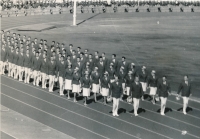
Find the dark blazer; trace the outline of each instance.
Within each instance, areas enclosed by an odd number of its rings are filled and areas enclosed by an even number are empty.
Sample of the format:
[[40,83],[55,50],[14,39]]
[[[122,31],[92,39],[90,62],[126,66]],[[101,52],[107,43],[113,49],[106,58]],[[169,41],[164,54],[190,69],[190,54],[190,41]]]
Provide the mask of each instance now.
[[99,84],[100,74],[98,73],[99,74],[93,73],[92,72],[91,77],[92,83],[97,84]]
[[59,71],[59,76],[63,77],[64,79],[65,77],[66,70],[67,66],[66,62],[65,64],[65,61],[63,65],[61,62],[58,62],[57,65],[57,69],[56,69],[58,74]]
[[46,57],[46,63],[43,58],[42,60],[41,69],[42,74],[43,73],[49,74],[48,73],[48,59]]
[[127,75],[125,79],[125,86],[127,87],[131,87],[133,82],[134,82],[134,79],[131,75],[131,79],[129,75]]
[[41,59],[38,59],[34,58],[32,62],[33,62],[32,69],[38,71],[40,71],[41,67],[42,64]]
[[142,70],[137,73],[139,75],[140,81],[141,82],[147,82],[148,76],[147,72],[146,70],[144,74],[142,71]]
[[56,73],[56,62],[54,61],[52,65],[51,61],[49,61],[48,66],[48,75],[55,75]]
[[152,75],[151,74],[147,81],[147,86],[153,87],[157,87],[158,83],[158,77],[157,79],[156,75],[154,79]]
[[102,66],[99,61],[96,65],[98,68],[98,73],[102,76],[105,71],[105,63],[103,62]]
[[111,87],[110,88],[112,93],[112,97],[116,98],[120,98],[120,97],[122,93],[122,83],[120,82],[118,82],[118,85],[116,82],[112,82],[114,83],[111,83]]
[[191,93],[192,86],[191,88],[191,84],[188,80],[188,85],[184,82],[186,81],[182,81],[179,86],[177,94],[178,93],[179,94],[182,90],[182,96],[184,96],[189,97],[192,92]]
[[127,74],[129,65],[127,61],[126,60],[125,64],[121,61],[119,62],[118,63],[118,72],[119,72],[122,65],[124,67],[124,71],[126,75]]
[[14,64],[18,65],[19,53],[13,53],[14,55],[13,60],[13,64]]
[[91,82],[89,77],[89,75],[87,79],[84,77],[81,78],[81,84],[83,88],[90,88]]
[[115,69],[112,69],[111,71],[110,67],[107,71],[109,75],[110,80],[111,79],[114,79]]
[[136,82],[133,82],[131,87],[132,97],[133,98],[137,98],[138,99],[142,97],[143,93],[143,91],[142,86],[140,82],[139,81],[137,85]]
[[18,64],[19,66],[24,67],[24,63],[25,59],[24,55],[21,55],[21,52],[19,55]]
[[24,54],[25,59],[24,63],[24,67],[29,68],[31,68],[32,64],[31,63],[31,58],[29,54],[29,56],[25,55]]
[[126,75],[123,71],[123,75],[121,72],[118,72],[118,77],[120,82],[125,83],[125,77]]
[[65,78],[67,78],[65,79],[72,80],[73,76],[73,69],[69,70],[69,68],[66,69]]
[[80,82],[80,77],[81,79],[79,72],[77,76],[74,72],[72,80],[72,84],[80,85],[78,84],[80,84],[79,80]]
[[5,62],[7,59],[7,52],[5,48],[5,50],[1,49],[1,61]]
[[109,61],[109,66],[111,62],[112,63],[113,63],[113,67],[115,70],[116,72],[117,70],[118,62],[115,58],[115,62],[114,63],[112,59]]
[[163,82],[160,82],[158,85],[158,93],[160,97],[168,97],[168,92],[171,92],[171,88],[169,83],[166,81],[166,84],[163,84]]
[[108,76],[106,81],[105,77],[102,77],[101,80],[101,87],[104,88],[109,88],[110,80]]

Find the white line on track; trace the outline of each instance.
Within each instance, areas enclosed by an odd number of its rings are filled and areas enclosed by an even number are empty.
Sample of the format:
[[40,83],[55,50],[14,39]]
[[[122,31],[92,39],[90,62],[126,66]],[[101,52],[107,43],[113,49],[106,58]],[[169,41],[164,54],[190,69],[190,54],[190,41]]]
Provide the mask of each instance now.
[[[187,115],[200,120],[200,117],[194,116],[192,115],[187,113]],[[182,113],[182,112],[175,110],[177,109],[172,109],[173,111],[178,113]],[[146,102],[150,103],[152,103],[146,100],[143,100]],[[155,105],[160,106],[159,104],[155,104]],[[198,108],[197,110],[199,111]],[[192,106],[191,108],[193,108]],[[167,101],[168,101],[168,100],[167,99]],[[157,114],[158,114],[158,113],[157,112]]]
[[[36,122],[43,125],[43,126],[45,126],[62,134],[66,135],[67,136],[71,137],[72,139],[77,139],[56,129],[55,129],[47,125],[46,125],[23,114],[22,114],[12,109],[11,110],[14,111],[14,112],[23,115],[25,117]],[[7,107],[1,104],[3,106],[7,108]],[[10,108],[9,108],[10,109]]]
[[52,95],[57,97],[68,101],[73,103],[74,104],[80,105],[81,106],[92,110],[105,115],[109,116],[124,122],[128,124],[130,124],[136,126],[140,128],[148,131],[154,133],[158,135],[163,136],[167,138],[171,138],[170,139],[172,138],[166,136],[153,131],[148,129],[135,124],[130,123],[126,121],[112,116],[108,114],[103,113],[94,109],[87,107],[84,106],[78,103],[74,103],[74,102],[64,98],[56,95],[52,93],[50,93],[46,91],[39,88],[37,88],[34,86],[32,86],[28,84],[22,83],[24,82],[19,82],[11,78],[9,78],[5,76],[3,76],[9,79],[13,80],[19,83],[29,86],[38,90],[40,90],[44,92]]
[[[9,79],[10,79],[19,83],[24,84],[37,89],[48,93],[50,94],[52,93],[49,93],[49,92],[36,87],[28,84],[22,83],[24,82],[20,82],[16,80],[15,80],[4,75],[2,76]],[[194,116],[188,113],[187,116],[194,117],[192,118],[200,119],[200,117]],[[175,112],[182,113],[180,112],[175,109],[171,109]],[[143,100],[149,103],[152,103],[146,100]],[[154,104],[159,106],[161,105],[158,104]],[[196,109],[199,110],[200,112],[200,109]],[[193,108],[193,107],[189,106],[192,108]],[[58,97],[58,96],[57,95],[57,97]],[[61,98],[62,98],[62,97],[61,96]],[[194,108],[194,109],[195,109],[196,108]]]
[[17,101],[31,107],[40,111],[47,114],[52,116],[56,118],[71,124],[83,129],[97,135],[104,138],[109,139],[109,138],[99,134],[90,130],[78,125],[66,120],[52,114],[37,108],[33,106],[19,100],[9,96],[3,93],[1,94],[3,95]]
[[45,100],[34,96],[24,92],[15,88],[7,86],[7,85],[0,83],[3,85],[15,90],[27,95],[31,96],[32,97],[45,102],[60,108],[64,110],[68,111],[72,113],[80,116],[95,122],[103,125],[118,131],[119,132],[121,132],[128,135],[133,137],[136,138],[141,139],[139,137],[132,135],[128,133],[115,128],[100,122],[85,116],[72,111],[60,106],[53,103],[49,102]]
[[[137,117],[153,122],[161,125],[166,127],[171,128],[180,132],[182,132],[182,131],[177,129],[170,126],[165,125],[160,123],[153,120],[151,120],[147,118],[141,116],[141,115]],[[165,115],[165,117],[167,117],[177,121],[182,122],[182,123],[187,124],[196,128],[200,128],[199,126],[197,126],[190,124],[186,122],[184,122],[180,120],[170,117]],[[159,115],[161,115],[153,111],[145,109],[145,110]],[[103,104],[102,102],[97,101],[98,103]],[[135,114],[128,113],[127,114],[133,115]],[[111,105],[107,105],[107,106],[112,107]],[[127,104],[129,103],[123,102]],[[190,135],[194,136],[191,134],[190,134]]]
[[15,139],[19,139],[16,137],[15,137],[12,135],[8,133],[3,130],[2,129],[1,127],[1,133],[2,131],[5,135],[6,134]]

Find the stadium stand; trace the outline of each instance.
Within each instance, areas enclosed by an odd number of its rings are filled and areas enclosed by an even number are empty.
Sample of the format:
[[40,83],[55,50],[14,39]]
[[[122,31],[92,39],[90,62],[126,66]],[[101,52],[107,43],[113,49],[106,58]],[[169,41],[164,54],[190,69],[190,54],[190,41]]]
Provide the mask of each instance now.
[[[102,13],[109,12],[107,13],[122,12],[200,12],[200,1],[163,1],[146,1],[148,0],[142,1],[118,1],[112,0],[112,1],[108,3],[107,1],[87,1],[77,0],[77,13]],[[40,15],[54,14],[73,13],[73,6],[74,2],[71,0],[72,1],[67,1],[63,0],[62,2],[54,1],[37,1],[27,0],[14,2],[14,0],[6,0],[8,1],[3,0],[0,4],[1,13],[0,16],[2,17],[19,16]]]

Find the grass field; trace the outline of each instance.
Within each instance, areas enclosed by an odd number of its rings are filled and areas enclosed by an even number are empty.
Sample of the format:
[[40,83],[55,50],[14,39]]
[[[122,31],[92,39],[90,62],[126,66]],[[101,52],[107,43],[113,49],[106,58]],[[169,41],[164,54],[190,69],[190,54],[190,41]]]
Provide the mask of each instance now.
[[78,14],[77,21],[80,24],[76,27],[71,27],[72,21],[72,15],[56,15],[21,17],[2,18],[1,25],[2,29],[6,29],[18,26],[42,23],[55,25],[57,28],[40,32],[17,32],[24,34],[48,40],[49,44],[53,40],[67,44],[73,43],[75,47],[81,46],[83,49],[88,48],[91,53],[97,50],[100,52],[106,52],[106,56],[110,58],[112,53],[116,53],[119,60],[120,60],[122,56],[126,56],[127,60],[133,62],[138,66],[146,65],[149,70],[155,69],[159,76],[167,75],[171,83],[172,89],[176,91],[180,82],[185,74],[189,75],[190,79],[193,83],[193,96],[200,97],[200,42],[200,13],[114,13],[112,14],[106,13],[104,14]]

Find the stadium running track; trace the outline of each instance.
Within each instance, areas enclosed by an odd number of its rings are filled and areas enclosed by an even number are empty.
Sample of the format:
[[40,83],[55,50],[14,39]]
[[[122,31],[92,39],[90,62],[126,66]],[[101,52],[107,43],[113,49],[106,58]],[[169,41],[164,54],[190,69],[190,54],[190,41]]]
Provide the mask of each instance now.
[[[135,117],[132,112],[133,110],[133,106],[125,102],[120,102],[119,109],[119,117],[113,117],[111,113],[112,107],[112,102],[107,105],[103,105],[102,101],[100,98],[97,103],[91,103],[86,106],[83,105],[83,100],[80,100],[76,103],[73,102],[73,98],[68,100],[66,96],[60,96],[57,89],[53,93],[49,93],[48,90],[18,81],[8,77],[6,75],[1,77],[1,98],[2,105],[10,109],[57,130],[73,138],[94,139],[106,138],[119,139],[139,138],[148,139],[196,139],[200,138],[200,104],[196,102],[190,101],[187,115],[183,115],[178,109],[182,108],[182,101],[176,101],[174,96],[170,96],[167,102],[166,115],[162,117],[158,112],[160,108],[160,103],[158,102],[154,105],[146,99],[140,102],[139,116]],[[182,135],[182,131],[187,131],[187,135]]]
[[[72,139],[76,138],[89,139],[111,138],[112,139],[130,139],[128,138],[144,139],[196,139],[200,138],[200,103],[189,101],[188,115],[183,115],[181,110],[182,106],[182,100],[178,101],[177,102],[174,96],[169,97],[167,102],[166,115],[162,117],[159,112],[160,106],[160,102],[158,102],[154,105],[147,99],[144,101],[140,101],[139,116],[135,117],[133,114],[133,106],[125,102],[120,102],[119,109],[119,117],[113,117],[111,113],[112,107],[112,103],[108,103],[108,105],[104,106],[101,97],[97,103],[91,103],[86,106],[83,105],[83,100],[80,100],[76,103],[73,102],[73,98],[68,100],[66,96],[59,96],[57,89],[53,93],[49,93],[47,90],[31,85],[33,84],[26,84],[15,80],[6,76],[1,76],[1,105],[30,118],[59,131],[67,135]],[[41,20],[40,19],[22,22],[15,19],[15,23],[12,24],[9,19],[5,19],[2,29],[5,29],[22,25],[37,23]],[[54,22],[64,18],[55,16]],[[9,133],[1,132],[2,136],[10,136]],[[187,131],[187,135],[182,135],[182,131]],[[48,18],[46,22],[53,18],[51,16],[47,16]]]

